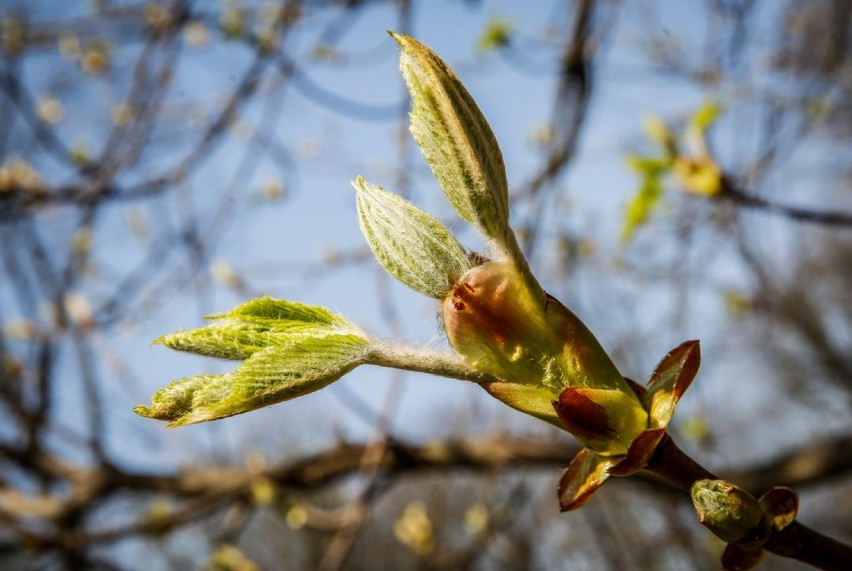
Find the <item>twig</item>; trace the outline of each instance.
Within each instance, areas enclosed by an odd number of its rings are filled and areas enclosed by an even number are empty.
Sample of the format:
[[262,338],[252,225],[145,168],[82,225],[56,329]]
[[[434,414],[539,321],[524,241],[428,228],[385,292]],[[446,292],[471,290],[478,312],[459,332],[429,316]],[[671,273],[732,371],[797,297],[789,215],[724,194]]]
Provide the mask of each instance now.
[[[794,522],[779,532],[774,532],[764,545],[767,550],[781,556],[796,559],[827,571],[842,571],[852,569],[852,547],[822,534],[798,522]],[[658,446],[646,469],[659,476],[682,490],[689,492],[692,483],[700,479],[719,479],[689,457],[675,443],[667,434]]]

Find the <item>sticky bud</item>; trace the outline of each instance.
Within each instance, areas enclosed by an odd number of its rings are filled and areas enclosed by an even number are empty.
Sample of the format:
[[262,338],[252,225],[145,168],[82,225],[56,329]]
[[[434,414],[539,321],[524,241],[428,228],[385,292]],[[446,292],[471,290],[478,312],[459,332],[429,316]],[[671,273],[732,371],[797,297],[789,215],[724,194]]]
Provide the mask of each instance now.
[[705,479],[694,482],[690,491],[693,503],[701,523],[712,531],[717,536],[728,543],[760,541],[765,532],[762,525],[763,513],[757,500],[746,491],[726,481]]
[[553,406],[560,420],[566,429],[591,450],[606,456],[625,454],[633,440],[648,427],[648,415],[641,407],[637,407],[635,399],[622,392],[608,389],[576,388],[569,387],[560,394],[559,399],[553,402]]

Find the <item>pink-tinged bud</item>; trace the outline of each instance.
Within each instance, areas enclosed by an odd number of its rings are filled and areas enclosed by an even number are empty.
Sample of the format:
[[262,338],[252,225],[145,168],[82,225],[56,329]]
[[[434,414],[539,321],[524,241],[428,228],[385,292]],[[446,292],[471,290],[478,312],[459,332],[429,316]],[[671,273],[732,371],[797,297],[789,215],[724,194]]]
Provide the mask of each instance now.
[[580,320],[555,298],[548,296],[542,304],[512,263],[489,262],[466,271],[443,300],[442,311],[445,326],[451,345],[471,366],[506,381],[549,386],[553,391],[553,400],[568,386],[611,389],[625,393],[639,404],[634,394],[596,339]]
[[479,370],[510,382],[539,384],[546,376],[554,358],[560,351],[560,341],[547,321],[544,308],[537,304],[513,265],[508,263],[488,262],[472,269],[463,274],[443,301],[442,308],[445,327],[450,343],[469,364]]

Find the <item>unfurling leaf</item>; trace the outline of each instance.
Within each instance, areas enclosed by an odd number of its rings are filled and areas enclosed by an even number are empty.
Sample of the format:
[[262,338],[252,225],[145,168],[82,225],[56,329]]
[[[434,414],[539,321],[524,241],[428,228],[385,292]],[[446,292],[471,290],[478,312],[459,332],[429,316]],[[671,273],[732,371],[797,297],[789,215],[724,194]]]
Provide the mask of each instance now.
[[284,346],[271,346],[255,353],[232,373],[212,376],[196,376],[177,381],[154,393],[150,407],[135,407],[135,412],[146,417],[171,421],[171,427],[207,421],[236,415],[307,394],[325,387],[364,361],[369,341],[359,334],[337,334],[300,339]]
[[189,424],[231,416],[306,394],[324,387],[364,361],[370,340],[352,324],[328,309],[267,297],[250,300],[226,313],[207,317],[218,322],[201,328],[166,335],[155,341],[173,349],[226,359],[245,360],[234,372],[220,375],[198,375],[173,382],[153,395],[150,407],[136,406],[135,411],[142,416],[171,421],[170,427]]
[[359,333],[357,327],[325,308],[268,297],[263,297],[246,302],[226,313],[206,317],[218,322],[198,329],[180,331],[162,336],[153,342],[171,349],[224,359],[242,360],[267,347],[287,345],[301,339],[323,336],[331,332]]
[[410,129],[426,160],[451,203],[462,217],[473,224],[486,236],[502,244],[510,230],[508,226],[508,187],[503,158],[494,134],[472,97],[446,63],[427,47],[407,35],[391,33],[402,49],[400,68],[413,100]]
[[459,277],[473,266],[467,255],[448,229],[435,219],[409,202],[359,177],[353,184],[357,191],[357,205],[361,229],[376,257],[388,272],[404,284],[424,294],[437,299],[442,299]]

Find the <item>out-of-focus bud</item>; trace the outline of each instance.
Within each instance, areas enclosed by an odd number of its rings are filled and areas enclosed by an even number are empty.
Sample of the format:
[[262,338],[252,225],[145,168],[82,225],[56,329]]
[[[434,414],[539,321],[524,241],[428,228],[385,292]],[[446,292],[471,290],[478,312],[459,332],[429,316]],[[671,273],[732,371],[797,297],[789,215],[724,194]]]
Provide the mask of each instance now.
[[722,174],[719,168],[711,158],[696,158],[685,156],[681,156],[676,159],[674,166],[674,172],[675,176],[684,189],[690,193],[708,196],[714,196],[722,192],[723,188]]

